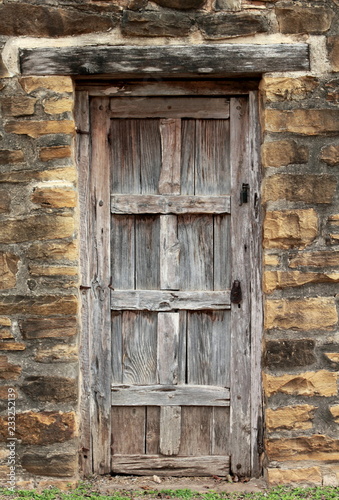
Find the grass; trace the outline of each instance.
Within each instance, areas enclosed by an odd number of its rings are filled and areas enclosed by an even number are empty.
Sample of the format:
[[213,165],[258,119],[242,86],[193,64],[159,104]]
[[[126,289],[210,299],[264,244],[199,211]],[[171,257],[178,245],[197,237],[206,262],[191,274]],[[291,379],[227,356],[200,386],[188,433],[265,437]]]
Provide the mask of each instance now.
[[81,483],[76,490],[62,491],[54,488],[38,492],[33,490],[27,491],[18,491],[12,492],[4,488],[0,488],[0,499],[3,500],[165,500],[169,499],[188,500],[339,500],[339,487],[333,487],[298,488],[282,487],[278,487],[258,493],[216,493],[211,490],[206,493],[198,493],[189,489],[176,490],[146,491],[132,491],[114,492],[109,495],[104,495],[94,489],[92,485],[88,483]]

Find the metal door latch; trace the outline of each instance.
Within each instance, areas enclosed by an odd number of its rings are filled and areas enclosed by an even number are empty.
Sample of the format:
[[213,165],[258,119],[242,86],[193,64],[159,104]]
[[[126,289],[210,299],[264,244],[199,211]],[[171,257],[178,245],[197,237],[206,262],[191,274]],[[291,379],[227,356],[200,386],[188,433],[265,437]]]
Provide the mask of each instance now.
[[249,184],[243,182],[242,187],[240,194],[240,206],[245,203],[248,203],[249,191]]
[[231,290],[231,294],[230,299],[231,297],[231,303],[235,304],[239,304],[242,300],[242,295],[241,284],[239,280],[235,280],[233,283]]

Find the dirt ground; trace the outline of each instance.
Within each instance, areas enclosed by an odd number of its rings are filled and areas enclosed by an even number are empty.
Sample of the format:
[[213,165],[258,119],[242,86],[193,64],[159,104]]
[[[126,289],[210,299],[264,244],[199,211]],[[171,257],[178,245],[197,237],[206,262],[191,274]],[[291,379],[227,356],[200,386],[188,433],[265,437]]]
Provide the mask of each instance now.
[[101,476],[92,478],[91,481],[93,488],[103,494],[108,495],[115,491],[126,491],[126,492],[154,490],[158,491],[168,489],[174,490],[181,489],[188,489],[201,493],[205,493],[212,490],[219,493],[224,492],[259,492],[264,490],[266,485],[264,479],[252,479],[246,482],[236,481],[230,482],[231,477],[227,478],[194,477],[184,477],[180,478],[172,477],[146,476]]

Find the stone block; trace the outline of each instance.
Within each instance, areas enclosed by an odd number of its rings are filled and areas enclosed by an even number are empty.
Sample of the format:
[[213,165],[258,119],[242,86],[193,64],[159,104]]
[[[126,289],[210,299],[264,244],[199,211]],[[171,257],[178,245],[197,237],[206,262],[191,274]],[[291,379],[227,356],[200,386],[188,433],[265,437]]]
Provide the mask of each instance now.
[[39,181],[60,181],[75,182],[77,174],[76,170],[72,165],[67,167],[63,167],[41,171],[29,170],[19,170],[8,172],[0,173],[0,182],[7,183],[20,184],[32,182],[34,180]]
[[273,211],[267,211],[264,222],[264,248],[280,248],[284,249],[295,248],[304,248],[311,243],[318,236],[318,217],[314,209],[297,209],[295,210]]
[[338,72],[339,70],[339,35],[335,35],[337,36],[331,36],[327,38],[327,43],[329,59],[331,64],[332,70],[334,72]]
[[67,112],[72,112],[74,102],[72,99],[68,98],[49,98],[51,99],[46,99],[43,103],[43,107],[45,112],[48,114],[52,115],[59,114]]
[[23,151],[19,150],[0,150],[0,165],[13,164],[20,163],[24,161],[24,155]]
[[193,25],[193,22],[189,16],[183,13],[162,11],[146,11],[142,12],[124,11],[122,23],[122,31],[123,35],[130,36],[165,37],[183,37],[189,35]]
[[[0,379],[5,380],[16,380],[20,377],[22,370],[21,366],[12,364],[8,361],[8,357],[6,356],[1,355],[0,358]],[[1,427],[0,429],[0,434],[1,432]]]
[[41,363],[47,363],[47,364],[55,362],[61,363],[66,362],[77,362],[79,357],[78,352],[78,348],[73,345],[63,344],[59,344],[46,349],[40,349],[36,352],[34,360]]
[[0,4],[0,31],[3,36],[18,37],[22,36],[43,37],[57,37],[72,36],[97,32],[106,32],[111,29],[117,24],[118,20],[117,16],[112,15],[109,17],[92,14],[83,13],[73,9],[54,8],[50,6],[36,5],[21,3],[16,3]]
[[31,276],[77,276],[79,271],[77,267],[71,266],[44,266],[31,264],[29,267],[29,271]]
[[268,431],[285,430],[306,430],[312,428],[313,425],[314,411],[318,408],[314,406],[305,404],[304,405],[288,406],[275,409],[266,408],[265,416],[265,420]]
[[71,208],[76,206],[77,202],[77,198],[75,190],[71,188],[67,187],[62,187],[52,186],[50,187],[38,187],[34,188],[31,198],[32,202],[39,205],[44,208]]
[[56,338],[67,338],[76,335],[77,331],[77,322],[76,317],[72,317],[68,318],[64,317],[58,318],[43,318],[39,319],[35,318],[29,318],[19,321],[19,326],[22,334],[25,339]]
[[40,149],[39,155],[39,159],[42,161],[47,161],[61,159],[70,157],[72,153],[72,150],[70,146],[56,146],[52,147],[45,147]]
[[280,256],[273,254],[265,254],[264,257],[264,266],[273,266],[271,267],[279,266],[280,264]]
[[297,287],[312,283],[339,283],[339,272],[327,273],[299,272],[301,271],[266,271],[264,274],[264,291],[267,293],[271,293],[275,290],[290,287]]
[[38,296],[23,296],[18,295],[14,296],[3,296],[0,300],[0,314],[9,314],[34,315],[41,316],[58,314],[67,315],[72,315],[77,313],[78,307],[78,300],[76,296],[72,295],[65,296],[59,295],[52,295],[46,296],[42,295]]
[[338,317],[335,300],[331,297],[314,297],[316,298],[293,299],[267,300],[265,306],[265,328],[270,329],[303,331],[316,330],[320,331],[333,330],[336,326],[338,321]]
[[38,240],[51,240],[71,237],[73,235],[74,231],[75,222],[73,217],[66,215],[33,215],[22,219],[16,219],[3,221],[0,227],[0,243],[16,243],[33,241]]
[[10,318],[3,316],[4,317],[0,317],[0,339],[5,340],[5,339],[9,340],[14,338],[11,329],[12,323]]
[[[8,71],[3,61],[3,59],[1,53],[0,54],[0,78],[5,78],[10,76]],[[1,88],[1,84],[0,86]]]
[[199,16],[197,18],[197,24],[205,39],[221,39],[237,37],[254,35],[257,33],[264,33],[268,31],[268,24],[266,19],[261,13],[260,15],[249,12],[243,12],[239,13],[230,13],[210,14]]
[[6,213],[10,213],[11,205],[11,196],[8,190],[9,189],[0,189],[0,214],[3,213],[8,214]]
[[26,377],[22,386],[22,391],[35,401],[56,402],[64,403],[69,402],[75,402],[77,399],[77,381],[73,379],[61,377],[43,376],[34,376]]
[[339,363],[339,353],[332,352],[330,353],[324,353],[327,358],[333,363]]
[[[16,438],[21,440],[22,444],[35,445],[46,445],[56,443],[61,443],[69,440],[75,437],[77,431],[75,413],[71,412],[65,413],[48,411],[36,412],[29,411],[16,414],[16,427],[15,432]],[[8,434],[8,429],[7,425],[8,417],[0,417],[0,437],[5,441]]]
[[323,204],[327,204],[332,203],[336,190],[337,182],[335,177],[330,175],[302,175],[278,174],[265,179],[263,187],[263,202],[283,200],[295,202],[301,201],[306,203]]
[[289,469],[267,468],[267,478],[269,485],[273,486],[283,484],[297,484],[295,485],[303,484],[311,486],[322,486],[322,476],[321,471],[319,467],[307,467],[305,468]]
[[73,82],[71,77],[65,76],[30,76],[28,77],[22,77],[19,82],[23,89],[27,94],[40,90],[48,90],[53,92],[62,94],[65,93],[73,93]]
[[34,259],[43,260],[47,262],[52,261],[66,260],[73,261],[78,261],[78,250],[76,242],[72,241],[72,242],[59,243],[49,242],[37,242],[31,245],[27,251],[27,255],[29,259]]
[[281,141],[266,142],[262,146],[262,163],[264,167],[274,167],[287,166],[293,164],[302,164],[307,163],[309,156],[308,148],[304,146],[299,146],[294,140],[285,140]]
[[265,366],[271,370],[280,369],[290,369],[296,367],[302,367],[311,365],[317,361],[314,353],[315,345],[314,340],[308,339],[303,339],[293,340],[287,339],[285,340],[267,340],[266,345],[264,359]]
[[336,423],[339,423],[339,405],[334,405],[329,408],[331,413],[334,418]]
[[330,166],[333,167],[339,165],[339,145],[330,145],[322,148],[320,155],[320,159]]
[[0,351],[22,351],[26,349],[26,345],[23,343],[19,342],[1,341],[0,344]]
[[260,90],[263,92],[265,99],[269,102],[293,101],[305,99],[318,87],[318,81],[315,77],[305,76],[296,78],[282,77],[277,78],[271,77],[264,77],[260,84]]
[[339,251],[323,251],[319,251],[307,252],[301,253],[294,255],[289,256],[289,268],[295,268],[304,266],[311,267],[338,267],[339,259]]
[[9,133],[21,135],[27,135],[35,139],[41,136],[51,134],[68,134],[73,135],[75,130],[74,122],[70,120],[52,121],[54,120],[46,121],[40,121],[26,120],[24,121],[12,121],[5,124],[5,131]]
[[325,370],[320,370],[318,371],[312,371],[299,374],[286,374],[278,376],[273,376],[268,374],[264,374],[264,388],[266,396],[269,397],[278,393],[287,394],[293,396],[305,396],[309,397],[316,396],[322,396],[327,397],[336,396],[338,392],[337,383],[338,385],[338,373]]
[[8,289],[16,287],[16,277],[18,270],[18,266],[19,258],[17,255],[6,252],[0,252],[0,289]]
[[23,96],[13,97],[3,98],[1,101],[1,107],[4,115],[13,116],[13,117],[26,116],[33,115],[35,111],[35,107],[36,99],[34,98]]
[[266,440],[266,450],[270,460],[285,461],[289,460],[294,461],[314,460],[319,461],[338,461],[339,457],[339,440],[336,440],[324,435],[312,435],[293,438],[279,439],[270,439]]
[[281,133],[288,132],[309,136],[322,135],[339,132],[339,110],[335,109],[297,109],[289,110],[267,109],[265,112],[264,123],[264,127],[267,132]]
[[240,11],[242,6],[242,4],[241,0],[215,0],[214,10],[218,11],[222,10],[231,11]]
[[329,8],[321,6],[315,6],[311,7],[299,5],[299,6],[292,3],[289,5],[277,6],[275,10],[279,27],[279,31],[284,34],[319,34],[327,32],[330,28],[334,17],[334,11]]
[[63,477],[74,477],[77,472],[77,457],[75,452],[72,454],[66,454],[50,455],[46,456],[46,453],[37,454],[29,453],[23,455],[21,462],[22,468],[31,473],[40,476]]
[[201,7],[205,4],[206,0],[153,0],[155,3],[163,7],[167,8],[183,10],[195,9],[199,9]]

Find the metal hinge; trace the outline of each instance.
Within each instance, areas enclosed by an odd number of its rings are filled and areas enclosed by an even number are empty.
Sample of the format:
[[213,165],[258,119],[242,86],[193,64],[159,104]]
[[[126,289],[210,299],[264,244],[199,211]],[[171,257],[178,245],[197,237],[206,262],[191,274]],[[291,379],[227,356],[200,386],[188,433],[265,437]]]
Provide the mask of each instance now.
[[248,203],[249,191],[249,184],[243,182],[242,187],[240,194],[240,206],[245,203]]

